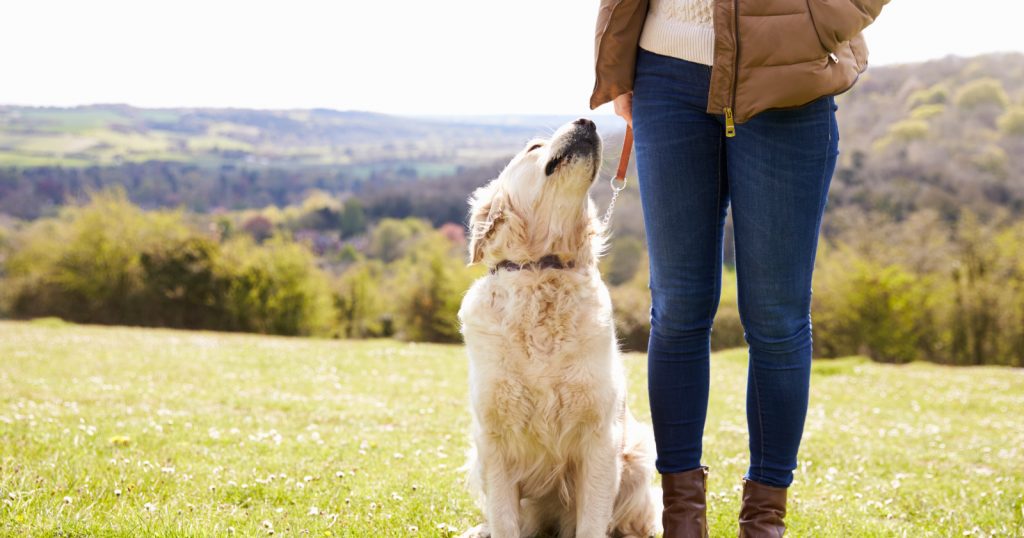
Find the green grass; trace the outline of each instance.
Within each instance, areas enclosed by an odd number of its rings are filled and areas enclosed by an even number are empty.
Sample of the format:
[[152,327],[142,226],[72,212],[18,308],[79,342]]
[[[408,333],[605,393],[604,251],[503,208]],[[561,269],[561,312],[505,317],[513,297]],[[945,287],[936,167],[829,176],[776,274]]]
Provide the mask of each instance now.
[[[357,536],[447,536],[480,520],[459,471],[468,448],[467,367],[462,347],[382,341],[339,341],[69,325],[53,319],[35,323],[0,323],[0,535],[97,536],[266,534]],[[815,364],[811,407],[788,519],[791,536],[1022,536],[1024,527],[1024,371],[999,368],[949,368],[924,364],[896,367],[852,358]],[[746,359],[742,349],[715,354],[704,460],[711,468],[709,505],[713,536],[735,536],[740,478],[746,466],[746,427],[743,413]],[[634,412],[647,421],[643,355],[626,356]]]
[[28,155],[20,153],[13,153],[0,150],[0,166],[29,167],[57,166],[76,167],[89,166],[90,162],[84,159],[59,157],[52,155]]
[[18,113],[20,121],[32,124],[36,130],[54,132],[77,133],[92,129],[113,125],[121,125],[129,123],[130,119],[126,117],[119,111],[94,108],[19,108]]

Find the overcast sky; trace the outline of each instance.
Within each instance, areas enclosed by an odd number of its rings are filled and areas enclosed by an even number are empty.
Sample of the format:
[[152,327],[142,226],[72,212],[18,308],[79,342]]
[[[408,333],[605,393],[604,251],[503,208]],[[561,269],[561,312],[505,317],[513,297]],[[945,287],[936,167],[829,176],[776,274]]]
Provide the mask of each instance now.
[[[587,112],[592,79],[593,30],[598,0],[447,0],[333,1],[185,0],[4,0],[0,5],[0,104],[67,105],[120,102],[145,107],[221,107],[354,109],[403,114],[575,114]],[[867,35],[874,65],[920,61],[952,54],[966,56],[995,51],[1024,51],[1024,0],[892,0]]]

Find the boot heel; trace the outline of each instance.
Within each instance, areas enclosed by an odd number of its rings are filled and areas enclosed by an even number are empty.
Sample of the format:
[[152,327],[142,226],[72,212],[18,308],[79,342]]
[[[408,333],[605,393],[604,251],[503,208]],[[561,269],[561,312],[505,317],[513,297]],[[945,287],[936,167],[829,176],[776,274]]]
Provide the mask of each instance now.
[[750,480],[744,480],[743,486],[742,503],[739,516],[739,538],[781,538],[785,532],[784,518],[786,514],[787,488],[773,487]]
[[708,538],[706,503],[708,467],[703,466],[690,471],[662,474],[662,482],[664,507],[663,516],[664,538]]

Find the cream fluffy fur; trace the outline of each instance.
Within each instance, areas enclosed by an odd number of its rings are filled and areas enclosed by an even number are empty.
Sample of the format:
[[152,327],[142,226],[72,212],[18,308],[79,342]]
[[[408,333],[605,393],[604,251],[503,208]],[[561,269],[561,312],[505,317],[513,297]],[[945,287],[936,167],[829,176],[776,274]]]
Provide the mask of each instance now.
[[600,140],[590,123],[578,120],[561,128],[550,141],[534,140],[515,157],[497,179],[476,191],[471,201],[471,262],[494,267],[501,259],[523,264],[555,253],[568,268],[501,270],[477,280],[464,298],[459,315],[470,361],[470,381],[474,444],[470,465],[471,484],[479,495],[486,523],[466,532],[464,536],[518,537],[551,532],[564,537],[653,536],[659,529],[661,497],[652,487],[654,448],[651,428],[636,421],[625,406],[626,385],[615,335],[609,293],[598,272],[596,260],[604,248],[605,235],[588,192],[600,163]]

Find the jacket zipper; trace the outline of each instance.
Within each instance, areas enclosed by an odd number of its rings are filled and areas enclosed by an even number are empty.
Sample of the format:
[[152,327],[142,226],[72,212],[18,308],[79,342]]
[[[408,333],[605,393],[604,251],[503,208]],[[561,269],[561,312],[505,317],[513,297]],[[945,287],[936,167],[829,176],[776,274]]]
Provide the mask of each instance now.
[[738,0],[732,0],[734,12],[734,28],[733,32],[734,40],[734,63],[731,93],[730,106],[724,107],[725,121],[725,133],[726,137],[736,137],[736,132],[733,111],[735,104],[739,64],[738,60],[739,48],[739,42],[738,29],[739,25],[738,4]]

